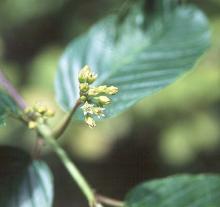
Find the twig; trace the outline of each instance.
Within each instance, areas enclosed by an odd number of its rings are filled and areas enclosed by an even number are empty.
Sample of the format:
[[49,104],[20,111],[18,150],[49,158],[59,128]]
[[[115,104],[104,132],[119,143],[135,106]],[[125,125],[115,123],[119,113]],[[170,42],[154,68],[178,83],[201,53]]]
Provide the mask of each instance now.
[[76,166],[71,160],[67,154],[59,145],[52,134],[51,130],[48,126],[44,125],[39,125],[37,129],[39,134],[43,137],[45,141],[49,144],[57,155],[61,160],[64,165],[71,176],[75,181],[82,191],[86,197],[89,203],[90,207],[95,207],[96,201],[96,199],[94,193],[92,189],[86,180],[80,172]]
[[105,204],[109,206],[116,207],[124,207],[124,202],[116,200],[117,199],[113,199],[99,194],[96,194],[96,201],[99,203]]
[[71,111],[65,119],[61,124],[61,125],[56,128],[53,133],[53,136],[57,139],[64,133],[68,126],[74,114],[79,106],[80,106],[81,102],[80,100],[77,100],[76,104],[74,106]]
[[26,108],[26,104],[24,100],[19,94],[14,87],[8,80],[3,73],[1,69],[0,70],[0,86],[2,86],[13,99],[16,102],[20,109],[24,110]]

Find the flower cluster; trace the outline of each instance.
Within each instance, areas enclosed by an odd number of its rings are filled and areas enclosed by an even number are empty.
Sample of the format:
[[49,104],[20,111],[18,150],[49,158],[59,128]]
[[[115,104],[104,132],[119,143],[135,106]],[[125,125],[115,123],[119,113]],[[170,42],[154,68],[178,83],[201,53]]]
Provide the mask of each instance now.
[[46,123],[48,119],[54,116],[55,114],[54,110],[51,109],[47,107],[41,103],[37,103],[32,107],[27,107],[24,111],[24,117],[23,115],[24,120],[26,120],[30,129],[33,129],[37,127],[38,123]]
[[85,121],[87,125],[91,128],[95,127],[96,125],[94,118],[95,115],[99,118],[104,117],[104,114],[105,106],[111,103],[111,99],[107,96],[116,94],[118,92],[118,88],[113,86],[108,86],[104,85],[96,87],[91,86],[92,82],[93,84],[97,77],[98,76],[91,72],[91,71],[90,67],[86,65],[83,68],[79,73],[79,75],[78,80],[79,78],[80,99],[83,104],[81,108],[83,111],[85,117]]

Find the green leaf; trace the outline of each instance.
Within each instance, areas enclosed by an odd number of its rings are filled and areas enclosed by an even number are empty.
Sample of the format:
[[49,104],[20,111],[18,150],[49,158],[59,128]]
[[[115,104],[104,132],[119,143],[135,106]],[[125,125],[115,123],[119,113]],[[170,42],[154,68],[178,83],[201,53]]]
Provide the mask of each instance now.
[[0,126],[4,125],[5,124],[5,120],[8,115],[12,114],[17,115],[19,110],[18,107],[14,101],[5,93],[1,91],[0,92]]
[[172,10],[164,11],[161,15],[148,16],[143,13],[143,9],[136,5],[130,12],[123,22],[119,22],[117,16],[109,16],[96,24],[84,35],[76,39],[68,46],[61,59],[56,78],[56,89],[57,99],[63,109],[67,111],[71,109],[79,97],[78,80],[78,72],[86,63],[98,74],[98,78],[94,85],[113,85],[119,87],[119,93],[113,97],[112,104],[109,105],[106,112],[108,117],[113,116],[123,111],[131,106],[144,97],[148,96],[175,81],[178,77],[191,69],[197,60],[204,52],[209,45],[210,37],[208,22],[205,16],[200,10],[193,6],[179,6]]
[[220,203],[220,176],[214,175],[199,175],[195,176],[185,175],[177,176],[170,177],[163,179],[152,181],[142,184],[132,190],[127,196],[125,200],[126,207],[184,207],[218,207]]
[[48,167],[44,162],[40,161],[31,161],[30,156],[21,150],[15,148],[9,147],[0,147],[0,161],[1,165],[0,170],[0,207],[35,207],[39,206],[44,207],[52,207],[53,193],[53,180],[52,175]]

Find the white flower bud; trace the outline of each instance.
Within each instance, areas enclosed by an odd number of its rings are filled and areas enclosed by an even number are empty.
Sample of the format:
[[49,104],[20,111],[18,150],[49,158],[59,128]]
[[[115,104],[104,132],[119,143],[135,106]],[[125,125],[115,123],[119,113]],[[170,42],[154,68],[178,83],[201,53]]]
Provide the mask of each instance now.
[[89,116],[86,116],[85,119],[86,124],[91,128],[97,127],[96,126],[95,120],[91,117]]

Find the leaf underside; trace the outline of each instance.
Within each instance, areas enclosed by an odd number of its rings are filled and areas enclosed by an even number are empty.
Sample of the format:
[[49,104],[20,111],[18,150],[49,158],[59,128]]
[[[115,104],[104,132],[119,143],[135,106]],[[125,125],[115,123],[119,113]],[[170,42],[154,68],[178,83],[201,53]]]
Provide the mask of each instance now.
[[0,161],[1,165],[0,172],[0,207],[39,207],[37,206],[45,207],[52,207],[53,197],[53,180],[52,175],[49,169],[45,163],[41,161],[31,161],[30,156],[24,152],[18,149],[10,147],[2,146],[0,148]]
[[220,207],[220,176],[214,175],[199,175],[197,176],[183,175],[181,176],[176,176],[144,183],[135,188],[127,195],[126,200],[126,207]]
[[12,114],[16,115],[17,114],[19,110],[15,102],[5,93],[1,91],[0,92],[0,126],[5,124],[5,120],[8,115]]
[[94,85],[113,85],[119,88],[119,93],[112,98],[112,104],[110,104],[106,111],[108,117],[114,116],[128,108],[144,97],[150,95],[175,81],[178,77],[191,69],[197,60],[204,52],[209,45],[210,36],[208,22],[204,14],[194,6],[178,6],[173,10],[161,15],[154,16],[150,22],[146,25],[147,16],[142,12],[141,7],[136,6],[130,12],[124,22],[119,24],[117,20],[117,16],[109,16],[96,24],[85,34],[74,40],[66,49],[60,61],[55,83],[56,89],[57,100],[64,110],[69,111],[73,106],[79,97],[78,72],[84,65],[88,64],[98,76],[98,78]]

